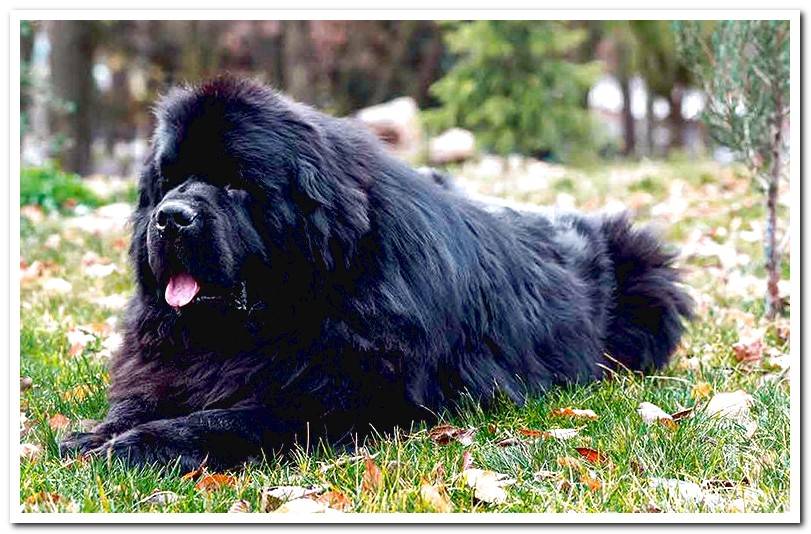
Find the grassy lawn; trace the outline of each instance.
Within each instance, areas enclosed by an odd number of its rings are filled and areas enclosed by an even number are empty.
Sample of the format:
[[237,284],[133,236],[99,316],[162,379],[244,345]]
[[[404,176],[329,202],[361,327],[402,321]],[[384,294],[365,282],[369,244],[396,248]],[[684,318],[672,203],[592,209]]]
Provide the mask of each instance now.
[[[762,198],[751,192],[748,179],[710,163],[668,162],[605,167],[591,171],[562,171],[534,188],[513,187],[510,181],[534,170],[522,169],[500,181],[475,176],[467,167],[458,170],[480,192],[506,195],[496,187],[501,183],[514,200],[543,204],[562,203],[590,210],[622,203],[661,228],[668,239],[684,247],[686,276],[700,312],[671,365],[656,376],[618,374],[598,384],[557,389],[521,407],[506,404],[486,413],[471,405],[445,419],[456,427],[477,429],[471,443],[437,444],[424,425],[368,441],[355,455],[315,447],[233,472],[217,487],[203,488],[206,477],[187,477],[173,466],[135,471],[103,457],[85,461],[59,459],[56,445],[63,432],[88,426],[105,415],[106,360],[116,344],[115,320],[132,284],[126,260],[127,230],[92,213],[81,215],[24,209],[21,219],[22,283],[21,379],[30,378],[21,394],[22,436],[27,456],[21,459],[20,505],[24,511],[139,512],[227,512],[237,500],[250,511],[267,511],[280,504],[262,491],[273,486],[321,487],[333,501],[332,507],[354,512],[413,512],[451,510],[458,512],[576,512],[719,511],[782,512],[789,507],[789,401],[787,316],[773,324],[762,321]],[[741,390],[753,396],[746,425],[727,417],[712,417],[703,409],[716,394]],[[499,498],[485,498],[462,477],[463,463],[512,478]],[[648,423],[636,412],[641,402],[653,403],[669,414],[693,407],[691,414],[675,423]],[[569,439],[527,436],[532,430],[578,429]],[[592,410],[598,418],[559,417],[552,411],[567,407]],[[788,209],[782,208],[781,226],[788,227]],[[787,250],[783,259],[785,280],[789,278]],[[747,362],[735,356],[747,351],[753,354]]]

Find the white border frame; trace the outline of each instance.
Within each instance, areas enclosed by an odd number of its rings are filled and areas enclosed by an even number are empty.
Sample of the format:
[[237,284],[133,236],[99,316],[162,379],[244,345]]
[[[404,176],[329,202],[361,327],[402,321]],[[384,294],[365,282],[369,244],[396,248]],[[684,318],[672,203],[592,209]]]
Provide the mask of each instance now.
[[[9,377],[10,409],[9,447],[10,517],[13,523],[370,523],[760,523],[800,523],[800,490],[801,312],[801,257],[801,174],[800,15],[799,10],[535,10],[437,10],[421,11],[404,9],[384,10],[130,10],[28,10],[12,10],[9,19],[10,52],[9,131],[9,205],[10,254],[8,267],[10,319],[9,344],[10,373]],[[791,290],[793,309],[790,319],[791,331],[791,439],[790,510],[784,513],[745,514],[632,514],[598,513],[557,514],[547,513],[482,513],[460,514],[394,513],[358,513],[324,516],[317,515],[227,514],[203,513],[115,513],[105,514],[61,513],[22,513],[19,506],[20,470],[18,427],[20,396],[17,380],[20,367],[20,299],[19,272],[20,248],[19,221],[20,121],[20,21],[25,20],[180,20],[321,19],[396,20],[513,19],[622,20],[631,18],[642,20],[784,19],[790,21],[791,82],[790,97],[794,110],[790,126],[790,244]]]

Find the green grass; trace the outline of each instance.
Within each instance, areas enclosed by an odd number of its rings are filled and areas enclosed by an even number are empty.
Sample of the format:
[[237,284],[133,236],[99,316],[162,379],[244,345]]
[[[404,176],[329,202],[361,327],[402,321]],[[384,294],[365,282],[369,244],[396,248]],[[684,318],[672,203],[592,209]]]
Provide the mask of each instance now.
[[[20,504],[27,512],[43,508],[32,505],[42,493],[60,495],[56,510],[128,512],[225,512],[236,499],[248,500],[254,512],[260,508],[262,488],[275,485],[327,486],[346,495],[355,512],[410,512],[433,511],[419,496],[422,479],[433,481],[438,465],[444,469],[443,479],[455,512],[639,512],[653,506],[664,511],[707,511],[706,506],[653,489],[650,478],[678,479],[700,484],[708,480],[729,481],[732,487],[721,491],[725,504],[743,496],[746,512],[786,512],[789,501],[789,381],[765,365],[744,366],[735,361],[731,347],[745,331],[761,323],[762,305],[760,294],[731,295],[720,279],[731,270],[719,268],[714,258],[686,258],[687,280],[700,300],[699,311],[670,367],[651,377],[622,373],[600,383],[555,389],[519,408],[505,402],[486,412],[469,403],[447,421],[478,430],[471,446],[435,444],[422,426],[368,440],[365,447],[384,474],[380,488],[363,490],[364,458],[315,446],[235,472],[236,484],[209,493],[197,489],[175,466],[135,470],[103,457],[80,463],[59,459],[56,446],[62,431],[53,431],[47,421],[55,414],[65,414],[75,429],[82,419],[100,420],[106,411],[105,326],[121,312],[99,305],[99,297],[128,293],[132,287],[121,234],[89,235],[66,225],[67,217],[50,217],[35,225],[21,219],[21,247],[25,263],[43,262],[46,276],[22,284],[21,376],[32,378],[34,386],[21,394],[22,410],[31,426],[20,441],[42,446],[44,452],[34,460],[21,460]],[[760,243],[741,239],[741,231],[763,218],[759,198],[730,170],[703,163],[659,164],[635,173],[619,165],[585,174],[577,172],[517,200],[549,204],[563,191],[575,197],[577,205],[592,209],[638,193],[638,217],[661,223],[668,238],[683,245],[697,231],[752,258],[732,268],[743,275],[763,276]],[[635,411],[641,401],[651,402],[670,412],[705,403],[713,393],[743,389],[753,395],[752,415],[759,427],[750,439],[737,424],[708,418],[697,409],[693,417],[681,421],[675,430],[643,422]],[[517,482],[507,488],[508,499],[499,505],[479,502],[459,478],[463,452],[468,451],[475,466],[511,475]],[[496,442],[507,437],[520,437],[519,429],[544,429],[581,427],[580,435],[570,440],[524,439],[521,445],[500,448]],[[105,278],[89,278],[80,265],[89,249],[122,268]],[[597,448],[611,460],[608,464],[561,467],[559,458],[579,456],[574,447]],[[686,208],[677,215],[653,215],[655,205],[668,200],[672,188],[680,180]],[[72,356],[67,334],[77,326],[99,331],[98,338]],[[597,421],[569,420],[550,415],[551,410],[568,406],[596,411]],[[776,354],[789,354],[788,344],[771,328],[764,342]],[[157,490],[173,491],[179,498],[170,504],[149,504],[143,500]],[[63,277],[73,288],[62,294],[45,289],[44,280]],[[583,483],[583,473],[600,482],[599,489]],[[532,475],[541,470],[554,472],[552,477],[538,480]],[[706,396],[700,395],[701,384],[710,386]],[[699,365],[685,365],[689,358],[698,358]]]

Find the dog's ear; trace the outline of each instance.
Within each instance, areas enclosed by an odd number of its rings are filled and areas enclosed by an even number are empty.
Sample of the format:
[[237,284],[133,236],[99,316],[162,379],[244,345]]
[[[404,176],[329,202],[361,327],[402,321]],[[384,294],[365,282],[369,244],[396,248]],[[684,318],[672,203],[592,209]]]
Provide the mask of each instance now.
[[307,154],[300,154],[295,164],[295,176],[292,189],[311,256],[328,270],[340,267],[348,267],[355,252],[359,240],[369,229],[368,202],[367,195],[353,178],[334,166],[325,156],[311,152]]

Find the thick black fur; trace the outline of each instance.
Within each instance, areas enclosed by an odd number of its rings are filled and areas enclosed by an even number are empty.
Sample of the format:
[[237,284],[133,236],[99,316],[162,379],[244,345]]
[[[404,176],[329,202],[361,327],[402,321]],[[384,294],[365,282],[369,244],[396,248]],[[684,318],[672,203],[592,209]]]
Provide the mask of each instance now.
[[[553,385],[597,379],[617,361],[632,369],[647,370],[662,366],[677,346],[692,305],[672,264],[673,258],[647,230],[633,228],[626,216],[544,215],[486,207],[434,182],[391,156],[363,128],[349,120],[333,118],[291,101],[258,83],[223,77],[197,87],[174,90],[159,103],[152,151],[142,174],[131,249],[137,287],[124,319],[124,346],[111,363],[110,410],[104,422],[91,433],[73,435],[62,444],[65,451],[111,453],[137,464],[179,462],[188,470],[206,458],[209,466],[222,469],[317,436],[337,443],[372,426],[382,431],[434,416],[467,394],[485,405],[499,394],[518,402]],[[164,292],[169,277],[182,271],[202,282],[198,299],[177,310],[165,303]],[[197,213],[183,234],[168,236],[155,229],[158,211],[178,202]]]

